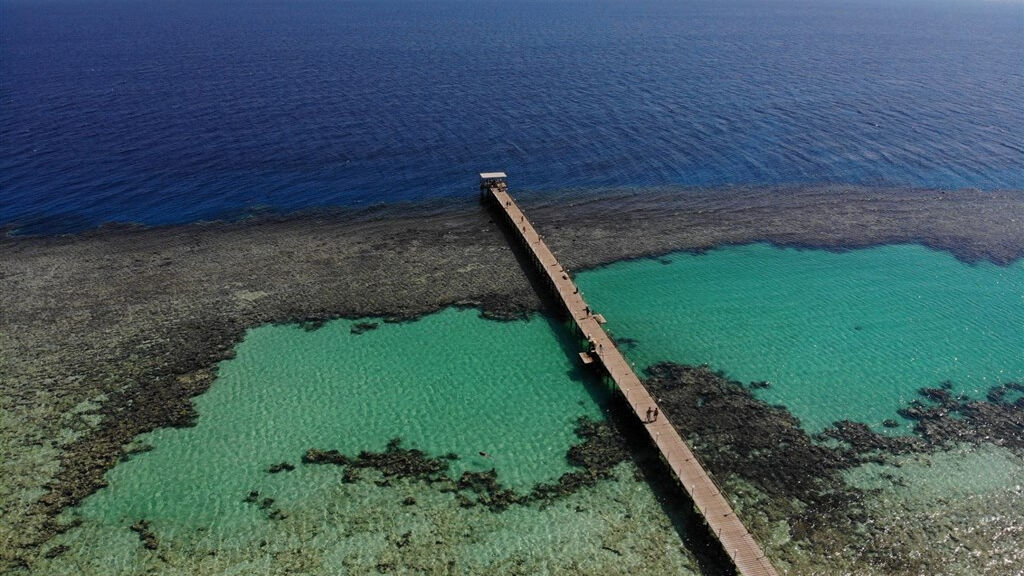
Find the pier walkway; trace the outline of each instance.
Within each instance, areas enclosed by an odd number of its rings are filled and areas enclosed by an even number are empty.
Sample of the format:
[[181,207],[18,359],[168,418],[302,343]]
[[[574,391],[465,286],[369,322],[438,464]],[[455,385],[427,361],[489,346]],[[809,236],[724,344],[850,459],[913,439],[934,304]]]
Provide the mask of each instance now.
[[[687,493],[741,576],[776,576],[777,572],[766,558],[761,548],[738,518],[716,484],[670,422],[670,415],[660,408],[637,376],[629,363],[602,327],[605,319],[591,310],[567,272],[559,263],[522,211],[508,193],[503,173],[481,173],[481,193],[485,200],[493,201],[503,212],[509,224],[516,232],[549,287],[562,303],[578,329],[590,343],[590,353],[581,353],[584,363],[598,362],[614,382],[635,414],[644,424],[651,439],[684,489]],[[652,422],[647,422],[648,410],[656,410],[660,413]]]

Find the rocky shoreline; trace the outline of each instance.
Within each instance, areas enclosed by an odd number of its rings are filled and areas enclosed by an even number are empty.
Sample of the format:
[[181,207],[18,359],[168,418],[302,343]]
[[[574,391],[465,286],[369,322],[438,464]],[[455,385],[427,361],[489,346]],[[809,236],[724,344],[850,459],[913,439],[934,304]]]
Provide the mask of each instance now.
[[[0,568],[29,567],[41,544],[63,528],[56,515],[103,485],[103,477],[136,435],[163,426],[187,426],[196,419],[191,399],[206,390],[247,329],[267,323],[301,322],[312,327],[330,318],[379,316],[401,322],[449,306],[477,307],[488,317],[507,320],[543,307],[492,216],[473,204],[407,217],[384,215],[308,214],[250,222],[202,224],[164,228],[111,227],[71,237],[6,237],[0,240],[0,307],[4,311],[0,337],[4,351],[0,372],[0,437],[3,450],[0,522]],[[783,190],[695,190],[609,191],[584,201],[571,195],[524,194],[520,199],[555,252],[570,269],[582,269],[625,259],[757,241],[840,250],[880,244],[913,242],[948,251],[967,262],[987,260],[1003,265],[1024,256],[1024,192],[1001,192],[810,188]]]

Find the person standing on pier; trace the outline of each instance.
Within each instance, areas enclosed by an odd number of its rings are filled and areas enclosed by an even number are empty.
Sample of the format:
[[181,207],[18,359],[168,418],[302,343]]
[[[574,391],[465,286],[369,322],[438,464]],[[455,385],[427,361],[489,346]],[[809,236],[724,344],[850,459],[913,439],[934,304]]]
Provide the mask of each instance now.
[[645,422],[647,422],[648,423],[652,421],[652,415],[653,411],[652,408],[648,407],[646,411]]

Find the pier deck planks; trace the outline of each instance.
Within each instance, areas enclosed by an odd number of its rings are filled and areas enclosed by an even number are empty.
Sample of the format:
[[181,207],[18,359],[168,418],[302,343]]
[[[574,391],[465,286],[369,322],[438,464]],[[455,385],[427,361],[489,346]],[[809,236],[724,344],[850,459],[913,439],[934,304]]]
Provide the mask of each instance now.
[[669,414],[660,409],[631,366],[602,327],[604,318],[591,312],[574,283],[513,199],[502,182],[488,187],[488,193],[504,213],[577,326],[580,332],[594,343],[595,352],[590,355],[593,360],[600,363],[617,386],[638,418],[645,421],[648,409],[658,408],[660,414],[654,422],[644,423],[648,434],[728,555],[741,576],[778,576],[776,571],[735,513],[710,476],[672,425]]

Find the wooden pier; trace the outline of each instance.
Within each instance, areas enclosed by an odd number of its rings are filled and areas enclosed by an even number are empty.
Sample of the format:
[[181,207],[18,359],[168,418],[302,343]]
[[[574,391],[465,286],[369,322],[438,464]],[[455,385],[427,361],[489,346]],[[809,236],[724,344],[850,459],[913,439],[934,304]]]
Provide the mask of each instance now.
[[[642,421],[652,441],[706,522],[711,533],[715,536],[741,576],[777,576],[776,572],[759,546],[736,515],[716,484],[669,421],[671,416],[660,408],[625,358],[603,328],[604,318],[591,310],[566,270],[562,267],[528,219],[509,194],[503,173],[481,173],[481,198],[497,206],[517,235],[552,292],[560,301],[579,331],[589,342],[588,351],[579,354],[584,364],[598,364],[615,384],[636,416]],[[648,421],[648,413],[657,410],[654,421]]]

